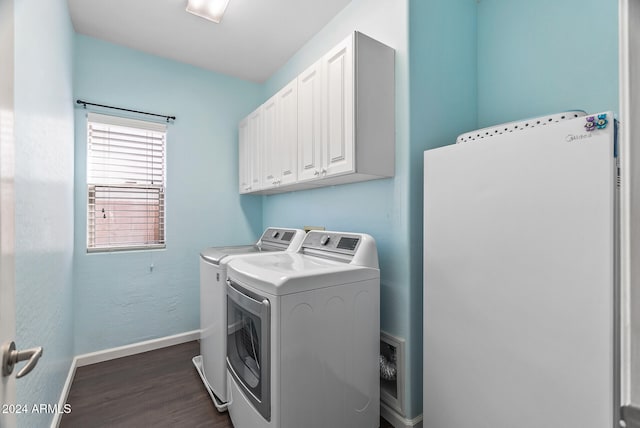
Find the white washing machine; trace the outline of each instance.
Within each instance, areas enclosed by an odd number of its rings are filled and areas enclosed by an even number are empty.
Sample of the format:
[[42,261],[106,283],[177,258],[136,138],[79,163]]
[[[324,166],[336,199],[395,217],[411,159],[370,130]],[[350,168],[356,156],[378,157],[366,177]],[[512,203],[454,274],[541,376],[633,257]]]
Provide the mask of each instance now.
[[227,399],[226,361],[226,265],[232,258],[250,254],[268,254],[281,251],[294,251],[298,249],[305,235],[304,231],[300,229],[294,229],[269,227],[255,244],[239,246],[215,247],[207,248],[201,252],[200,263],[200,303],[201,337],[200,345],[201,355],[194,357],[193,361],[218,411],[225,411]]
[[374,239],[370,235],[338,232],[310,231],[298,251],[268,255],[260,257],[248,256],[232,260],[227,267],[227,352],[229,412],[235,428],[370,428],[379,426],[379,343],[380,281],[377,251]]

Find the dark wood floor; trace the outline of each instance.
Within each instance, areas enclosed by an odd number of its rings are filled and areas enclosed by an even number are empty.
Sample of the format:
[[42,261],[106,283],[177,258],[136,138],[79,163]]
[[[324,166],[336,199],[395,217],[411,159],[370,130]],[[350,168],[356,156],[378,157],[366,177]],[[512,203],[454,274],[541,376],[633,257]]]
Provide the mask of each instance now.
[[199,345],[196,341],[118,359],[78,368],[67,401],[71,406],[71,413],[64,415],[61,422],[61,428],[84,427],[124,427],[128,428],[143,427],[200,427],[233,428],[227,413],[219,414],[214,407],[191,361],[192,357],[199,354]]
[[[200,354],[198,341],[179,345],[83,367],[77,369],[67,402],[71,407],[71,413],[63,415],[60,428],[91,427],[127,428],[148,427],[158,428],[169,427],[187,427],[234,428],[227,413],[220,414],[216,410],[191,361],[192,357]],[[390,424],[381,418],[381,428],[392,428]]]

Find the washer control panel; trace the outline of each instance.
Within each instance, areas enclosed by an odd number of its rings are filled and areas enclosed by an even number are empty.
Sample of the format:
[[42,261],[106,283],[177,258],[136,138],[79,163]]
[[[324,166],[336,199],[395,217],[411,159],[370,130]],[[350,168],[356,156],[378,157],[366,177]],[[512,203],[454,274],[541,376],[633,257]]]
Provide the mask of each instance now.
[[263,249],[277,249],[286,250],[292,242],[296,235],[296,231],[291,229],[271,228],[267,228],[260,239]]
[[267,228],[261,237],[261,241],[265,241],[275,243],[289,244],[295,235],[295,231],[285,229]]

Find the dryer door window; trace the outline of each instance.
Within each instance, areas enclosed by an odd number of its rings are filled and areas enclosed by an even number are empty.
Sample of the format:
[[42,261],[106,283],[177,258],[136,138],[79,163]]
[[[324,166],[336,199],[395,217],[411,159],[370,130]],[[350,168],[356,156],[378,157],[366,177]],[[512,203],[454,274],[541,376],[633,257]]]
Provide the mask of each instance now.
[[231,374],[250,401],[265,419],[270,420],[270,345],[269,341],[270,319],[270,307],[269,300],[251,293],[233,282],[227,280],[227,365]]

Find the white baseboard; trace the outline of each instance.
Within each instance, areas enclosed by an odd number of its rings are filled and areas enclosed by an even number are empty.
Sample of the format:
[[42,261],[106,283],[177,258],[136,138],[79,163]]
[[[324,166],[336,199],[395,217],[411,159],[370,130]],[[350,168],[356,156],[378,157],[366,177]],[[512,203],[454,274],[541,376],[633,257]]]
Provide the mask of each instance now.
[[137,354],[179,344],[200,339],[201,334],[200,330],[196,330],[165,337],[136,343],[99,351],[80,355],[76,357],[77,361],[79,367]]
[[[65,382],[62,389],[60,398],[58,404],[58,409],[63,409],[66,403],[71,386],[75,375],[76,369],[78,367],[77,362],[77,357],[73,357],[70,368]],[[60,412],[55,412],[51,424],[51,428],[58,428],[62,418],[63,414]]]
[[395,428],[422,428],[423,424],[423,416],[422,414],[410,420],[405,418],[396,411],[387,405],[382,401],[380,405],[380,410],[381,416],[391,424]]
[[[201,330],[196,330],[160,338],[136,343],[80,355],[73,358],[65,384],[63,386],[57,408],[62,409],[66,403],[68,396],[75,374],[77,368],[80,367],[124,357],[188,342],[200,339],[201,335]],[[51,428],[58,428],[61,421],[62,413],[55,413],[52,421]]]

